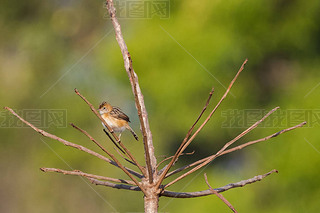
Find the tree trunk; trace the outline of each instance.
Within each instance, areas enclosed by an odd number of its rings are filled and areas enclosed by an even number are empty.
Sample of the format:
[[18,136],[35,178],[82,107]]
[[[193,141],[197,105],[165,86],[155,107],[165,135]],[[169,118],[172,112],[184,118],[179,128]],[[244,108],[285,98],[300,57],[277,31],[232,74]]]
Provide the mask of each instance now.
[[144,196],[144,203],[145,213],[156,213],[158,212],[158,208],[159,196],[156,194],[152,194],[154,193],[147,195],[149,196]]

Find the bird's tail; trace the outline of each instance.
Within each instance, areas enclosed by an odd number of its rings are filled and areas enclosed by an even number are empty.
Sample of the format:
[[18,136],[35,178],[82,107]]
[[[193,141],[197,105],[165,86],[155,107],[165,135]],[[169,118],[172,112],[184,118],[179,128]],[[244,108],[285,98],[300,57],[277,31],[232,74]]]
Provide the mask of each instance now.
[[127,128],[132,134],[137,141],[139,140],[137,135],[132,128],[128,125],[127,124]]

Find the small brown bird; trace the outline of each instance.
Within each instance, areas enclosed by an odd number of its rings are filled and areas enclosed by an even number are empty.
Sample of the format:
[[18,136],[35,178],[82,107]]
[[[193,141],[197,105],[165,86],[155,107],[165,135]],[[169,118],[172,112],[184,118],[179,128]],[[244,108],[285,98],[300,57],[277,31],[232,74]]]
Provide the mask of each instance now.
[[[101,116],[106,122],[114,132],[120,132],[119,136],[119,140],[121,136],[121,133],[127,129],[131,132],[135,139],[138,141],[138,137],[131,127],[129,125],[130,120],[128,116],[124,113],[122,112],[120,108],[112,106],[108,103],[106,102],[102,102],[99,106],[98,110]],[[105,128],[107,127],[102,123]]]

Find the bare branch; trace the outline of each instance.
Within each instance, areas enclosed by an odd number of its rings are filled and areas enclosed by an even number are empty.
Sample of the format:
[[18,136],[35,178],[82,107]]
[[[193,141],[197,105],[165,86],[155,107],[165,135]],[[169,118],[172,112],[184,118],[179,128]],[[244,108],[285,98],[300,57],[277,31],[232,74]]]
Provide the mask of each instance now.
[[[170,159],[175,158],[175,161],[172,161],[172,165],[170,165],[171,162],[160,170],[158,173],[159,174],[160,174],[170,166],[171,167],[173,166],[178,159],[182,154],[183,153],[179,151],[182,149],[186,142],[189,138],[195,126],[198,122],[207,108],[207,106],[208,106],[214,91],[214,88],[212,88],[211,93],[210,91],[209,96],[204,107],[203,108],[200,114],[194,123],[189,130],[183,141],[178,149],[175,154],[175,155]],[[162,160],[157,166],[157,167],[164,162],[166,160]]]
[[237,213],[237,211],[235,209],[227,199],[221,194],[220,194],[213,189],[209,183],[207,177],[206,173],[205,172],[204,176],[206,183],[211,191],[212,192],[220,198],[233,212]]
[[238,150],[242,150],[241,149],[250,145],[252,145],[259,142],[265,141],[272,138],[277,137],[279,135],[292,130],[298,128],[299,128],[305,125],[306,123],[306,121],[295,126],[285,129],[282,130],[266,137],[257,140],[251,141],[246,143],[235,147],[227,150],[221,153],[219,156],[230,153],[231,152]]
[[116,184],[109,182],[105,181],[101,181],[94,178],[87,178],[91,181],[90,182],[96,185],[101,185],[111,187],[111,188],[122,189],[134,191],[141,191],[141,189],[139,187],[135,186],[131,186],[123,184]]
[[277,107],[273,109],[269,112],[261,119],[244,131],[232,140],[224,145],[216,154],[218,156],[224,151],[231,145],[237,141],[248,133],[254,129],[268,117],[275,111],[280,108],[278,107]]
[[[275,111],[280,108],[278,106],[270,111],[262,118],[251,126],[236,137],[229,142],[224,145],[223,148],[218,151],[216,155],[211,156],[212,159],[209,162],[209,158],[207,159],[208,163],[210,162],[217,156],[222,152],[228,147],[251,131],[255,128],[261,123]],[[178,181],[178,177],[177,180],[176,180],[173,181],[166,185],[166,187],[167,187],[176,182],[177,181]],[[186,172],[185,176],[181,177],[182,178],[188,175]],[[190,173],[190,175],[193,171],[189,171]],[[193,170],[195,171],[197,170]]]
[[137,161],[131,153],[124,145],[110,127],[97,111],[91,103],[81,94],[80,93],[77,89],[75,89],[75,93],[81,97],[88,105],[92,111],[102,122],[108,129],[111,134],[112,134],[115,139],[119,144],[125,151],[127,156],[136,164],[139,169],[143,174],[146,177],[145,170]]
[[[9,107],[5,107],[3,108],[7,110],[24,123],[29,126],[37,132],[46,137],[51,138],[58,141],[67,146],[69,146],[85,152],[92,155],[97,157],[111,164],[120,168],[120,166],[114,161],[89,149],[80,145],[72,143],[61,138],[55,135],[49,133],[36,127],[27,121],[22,118],[17,114],[10,108]],[[137,177],[141,178],[144,177],[140,174],[130,169],[125,167],[126,170]]]
[[78,127],[72,123],[70,123],[71,126],[79,131],[85,135],[93,142],[102,150],[107,154],[109,155],[109,152],[98,142],[90,135],[84,130],[79,127]]
[[224,151],[217,156],[216,155],[216,154],[202,159],[190,164],[177,169],[169,173],[166,177],[168,177],[184,170],[205,162],[213,157],[216,157],[224,155],[234,151],[236,151],[259,142],[265,141],[272,138],[277,136],[281,134],[303,126],[307,123],[305,122],[303,122],[297,125],[280,131],[263,138],[257,140],[251,141],[241,145],[235,147]]
[[[72,126],[81,132],[85,135],[92,141],[97,145],[114,160],[125,173],[135,182],[137,186],[140,186],[139,182],[131,175],[133,174],[130,174],[126,168],[122,165],[114,155],[107,150],[99,143],[90,135],[84,130],[82,130],[82,129],[78,127],[73,124],[71,124]],[[143,191],[144,191],[144,189],[140,189]]]
[[106,130],[103,128],[104,133],[107,135],[112,142],[121,152],[125,154],[125,150],[124,152],[123,149],[120,147],[119,146],[117,143],[117,142],[114,141],[114,140],[107,131],[108,130]]
[[119,179],[102,176],[85,173],[79,170],[70,171],[54,168],[40,168],[41,171],[46,172],[54,172],[61,173],[65,175],[70,175],[81,176],[89,178],[93,178],[103,180],[115,182],[119,183],[123,183],[127,184],[136,185],[136,183],[132,181],[128,180]]
[[[167,157],[160,162],[158,163],[157,168],[163,163],[168,160],[172,159],[174,156],[169,156],[171,157]],[[192,155],[196,152],[194,151],[193,151],[189,153],[181,153],[180,156],[187,155]],[[161,174],[162,171],[161,170],[157,173]]]
[[143,140],[145,152],[145,157],[148,170],[149,178],[149,182],[152,183],[153,181],[153,174],[156,168],[156,159],[154,154],[154,150],[151,131],[149,126],[148,117],[147,111],[144,103],[144,99],[139,85],[138,80],[137,74],[133,70],[131,57],[126,44],[123,38],[122,32],[121,31],[121,27],[116,17],[116,10],[114,7],[112,0],[106,0],[108,11],[115,31],[116,39],[119,45],[123,58],[124,62],[124,66],[128,75],[132,88],[133,93],[135,98],[135,102],[139,117],[140,121],[141,129],[143,136]]
[[132,164],[133,165],[135,165],[135,163],[128,159],[119,152],[119,150],[114,147],[115,151],[126,161]]
[[[200,114],[193,125],[192,126],[189,130],[183,141],[180,146],[179,148],[180,150],[185,143],[186,143],[190,136],[195,126],[198,122],[202,116],[205,111],[206,111],[207,107],[209,104],[214,91],[214,88],[212,88],[211,93],[210,91],[209,96],[204,107],[203,108]],[[179,157],[178,155],[177,159]],[[178,152],[181,153],[183,152]],[[181,155],[180,153],[179,155]]]
[[[243,180],[239,182],[229,184],[219,188],[215,188],[214,190],[219,193],[235,188],[242,187],[248,184],[254,183],[258,181],[260,181],[264,178],[275,172],[278,173],[278,171],[277,170],[273,170],[263,175],[259,175],[247,180]],[[209,195],[214,194],[209,188],[208,190],[193,192],[175,192],[164,190],[161,195],[162,196],[170,197],[175,198],[192,198],[205,196]]]
[[[69,124],[76,129],[84,134],[92,141],[101,149],[107,154],[109,155],[109,152],[99,143],[90,135],[84,130],[83,130],[72,123]],[[124,157],[118,152],[120,156],[130,163],[134,165],[136,165],[135,163],[129,160]],[[115,144],[119,150],[123,151],[124,152],[116,143]],[[107,133],[105,129],[103,130]],[[112,137],[111,140],[113,140]],[[117,148],[116,151],[118,151]]]
[[176,153],[175,156],[168,165],[164,171],[161,175],[157,184],[157,187],[161,187],[160,186],[165,177],[168,172],[179,155],[179,153],[182,153],[193,140],[202,129],[207,123],[210,119],[221,103],[226,97],[237,78],[244,68],[244,67],[248,60],[246,59],[243,63],[239,70],[231,82],[226,91],[220,100],[212,111],[206,119],[196,131],[189,139],[186,143],[179,147],[179,148]]

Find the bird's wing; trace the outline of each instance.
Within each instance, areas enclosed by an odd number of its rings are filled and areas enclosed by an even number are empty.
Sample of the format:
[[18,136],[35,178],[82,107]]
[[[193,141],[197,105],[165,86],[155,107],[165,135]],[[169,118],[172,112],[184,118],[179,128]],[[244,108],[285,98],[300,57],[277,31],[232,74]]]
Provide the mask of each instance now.
[[113,108],[110,113],[110,115],[114,117],[115,118],[124,120],[128,122],[130,122],[130,120],[128,116],[124,113],[122,112],[120,108],[116,107],[113,107]]

